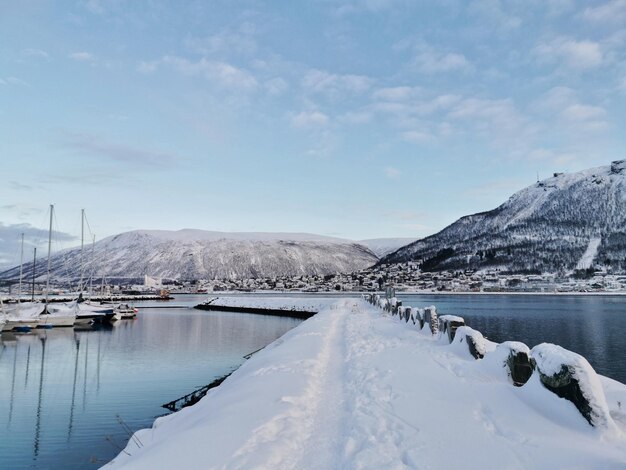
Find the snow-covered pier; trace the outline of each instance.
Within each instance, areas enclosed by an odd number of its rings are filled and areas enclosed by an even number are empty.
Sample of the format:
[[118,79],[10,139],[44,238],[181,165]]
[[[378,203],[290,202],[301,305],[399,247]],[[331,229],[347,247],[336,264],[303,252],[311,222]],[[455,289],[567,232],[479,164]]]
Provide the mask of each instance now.
[[[327,307],[255,355],[195,405],[156,420],[152,428],[139,431],[122,452],[108,465],[112,468],[150,469],[155,468],[230,468],[317,469],[354,468],[623,468],[626,464],[626,415],[620,404],[626,404],[626,385],[598,375],[576,375],[580,382],[590,386],[594,397],[604,397],[604,402],[593,401],[592,412],[600,412],[607,422],[596,421],[593,426],[571,401],[561,398],[545,385],[536,371],[522,386],[515,386],[505,363],[511,351],[524,350],[520,343],[492,344],[465,326],[456,326],[451,344],[447,335],[456,319],[436,319],[436,311],[429,309],[430,321],[419,328],[419,316],[412,309],[406,322],[406,308],[391,315],[361,299],[342,299]],[[542,348],[529,352],[539,370],[548,375],[563,364],[581,365],[557,348]],[[483,358],[477,361],[465,342],[470,335]]]
[[258,297],[244,296],[242,297],[213,297],[202,303],[195,306],[194,308],[202,310],[246,313],[289,317],[303,319],[308,319],[327,306],[335,301],[327,298],[309,299],[290,297]]

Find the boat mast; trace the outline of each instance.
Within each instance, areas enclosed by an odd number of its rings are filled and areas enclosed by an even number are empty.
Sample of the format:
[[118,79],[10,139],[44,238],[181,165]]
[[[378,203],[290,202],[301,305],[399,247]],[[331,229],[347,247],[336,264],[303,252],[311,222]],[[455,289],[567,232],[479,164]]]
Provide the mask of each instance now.
[[19,284],[18,291],[18,305],[20,304],[21,300],[22,289],[23,267],[23,262],[24,240],[24,233],[22,233],[21,236],[21,241],[20,262]]
[[46,284],[45,303],[48,304],[49,291],[50,279],[51,257],[52,230],[53,219],[54,205],[50,204],[50,218],[49,229],[48,252],[47,269]]
[[32,286],[31,297],[31,301],[34,301],[35,285],[36,264],[36,247],[34,247],[33,269],[32,276]]
[[81,269],[80,273],[79,294],[82,294],[83,289],[84,269],[84,209],[81,209],[81,246],[80,263]]
[[93,291],[93,284],[94,268],[95,264],[94,259],[95,245],[95,234],[93,234],[92,242],[91,259],[91,272],[90,279],[89,294],[89,298],[91,299]]
[[[104,262],[102,265],[102,269],[101,274],[102,272],[101,287],[101,297],[103,300],[104,296],[105,278],[105,273]],[[105,247],[105,254],[104,258],[106,261],[107,255],[107,247]]]

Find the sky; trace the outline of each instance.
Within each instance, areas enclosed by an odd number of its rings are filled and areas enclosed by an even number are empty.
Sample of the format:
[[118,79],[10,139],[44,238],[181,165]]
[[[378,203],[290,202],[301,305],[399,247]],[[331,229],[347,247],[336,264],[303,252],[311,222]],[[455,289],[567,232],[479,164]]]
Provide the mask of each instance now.
[[543,0],[412,1],[408,0],[225,1],[91,0],[84,1],[0,0],[0,159],[3,177],[0,191],[0,256],[15,256],[18,234],[26,231],[30,244],[47,225],[48,204],[55,204],[55,224],[65,241],[75,244],[80,233],[80,210],[84,208],[96,238],[136,229],[308,232],[352,239],[428,236],[466,214],[493,209],[515,192],[557,171],[576,171],[626,158],[626,0],[599,1]]

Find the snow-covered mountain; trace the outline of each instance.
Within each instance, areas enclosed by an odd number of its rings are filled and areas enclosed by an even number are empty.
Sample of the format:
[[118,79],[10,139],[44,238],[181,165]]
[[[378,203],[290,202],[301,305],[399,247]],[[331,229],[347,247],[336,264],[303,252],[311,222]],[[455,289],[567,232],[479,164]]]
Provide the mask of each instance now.
[[[364,246],[349,240],[299,233],[230,233],[186,229],[177,231],[143,230],[127,232],[104,239],[95,244],[93,257],[89,246],[84,251],[85,266],[84,270],[85,276],[93,272],[95,277],[99,277],[104,273],[107,278],[141,278],[145,275],[174,279],[214,279],[312,275],[356,271],[372,265],[379,259],[374,253]],[[51,261],[54,279],[80,278],[80,248],[73,248],[52,256]],[[20,269],[14,268],[1,274],[1,278],[16,278]],[[37,267],[37,272],[45,272],[44,259]],[[25,273],[32,272],[31,265],[25,265]]]
[[626,272],[626,159],[604,166],[570,174],[557,174],[516,193],[506,202],[494,210],[463,217],[440,232],[404,247],[384,258],[380,263],[395,263],[411,260],[422,261],[424,270],[500,268],[504,272],[559,272],[566,273],[596,266],[608,267],[616,272]]
[[418,238],[378,238],[374,239],[360,240],[359,243],[367,247],[380,258],[381,258],[411,243],[415,242]]

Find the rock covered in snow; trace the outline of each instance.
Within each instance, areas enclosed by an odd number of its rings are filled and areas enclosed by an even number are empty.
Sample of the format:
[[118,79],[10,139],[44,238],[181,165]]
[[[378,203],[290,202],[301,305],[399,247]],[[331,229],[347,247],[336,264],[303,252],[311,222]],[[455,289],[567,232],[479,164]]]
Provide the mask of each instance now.
[[521,386],[527,383],[533,372],[533,368],[530,357],[530,349],[524,343],[515,341],[507,341],[496,345],[495,350],[485,357],[485,363],[492,363],[495,370],[501,371],[505,371],[507,380],[515,386]]
[[571,401],[592,426],[602,428],[614,428],[615,424],[609,413],[609,409],[599,377],[586,359],[580,355],[556,345],[548,343],[543,343],[531,349],[531,355],[542,384],[548,389],[560,397]]
[[465,321],[462,317],[451,315],[443,315],[439,317],[439,333],[447,335],[448,343],[452,343],[454,339],[457,328],[465,325]]
[[424,309],[424,321],[428,326],[432,334],[435,335],[438,333],[438,319],[436,310],[436,306],[431,306]]

